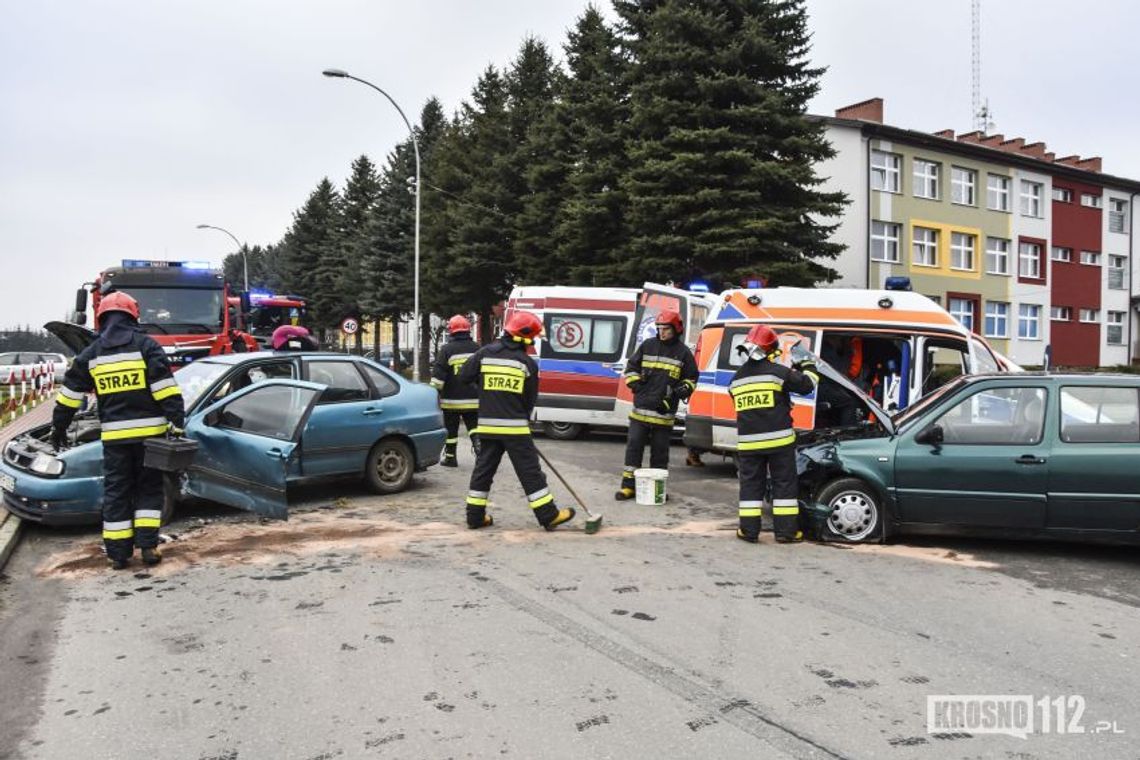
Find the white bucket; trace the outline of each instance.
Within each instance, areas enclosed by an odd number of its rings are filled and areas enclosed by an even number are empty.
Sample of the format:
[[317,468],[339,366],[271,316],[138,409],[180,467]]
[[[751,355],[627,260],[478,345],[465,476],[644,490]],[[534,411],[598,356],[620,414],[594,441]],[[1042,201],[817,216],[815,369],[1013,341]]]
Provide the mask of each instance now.
[[634,474],[636,486],[636,504],[655,506],[664,504],[666,500],[666,482],[668,475],[668,471],[664,469],[645,468],[635,470]]

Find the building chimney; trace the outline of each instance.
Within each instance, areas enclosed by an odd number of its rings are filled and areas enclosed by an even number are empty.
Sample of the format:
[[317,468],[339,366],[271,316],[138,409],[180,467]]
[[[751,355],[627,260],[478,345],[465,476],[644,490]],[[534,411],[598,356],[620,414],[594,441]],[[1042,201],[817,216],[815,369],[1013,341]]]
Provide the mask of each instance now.
[[955,137],[955,131],[952,129],[945,129],[934,133],[934,136],[945,138],[953,140]]
[[979,140],[980,144],[993,148],[998,148],[1004,139],[1004,135],[1000,134],[983,137]]
[[1074,167],[1078,167],[1080,159],[1080,155],[1071,155],[1055,159],[1055,163]]
[[1017,137],[1001,142],[998,147],[1003,151],[1012,152],[1018,152],[1024,146],[1025,142],[1024,138]]
[[1043,157],[1044,160],[1048,162],[1054,162],[1056,154],[1053,152],[1046,152]]
[[960,134],[957,138],[958,141],[974,143],[981,143],[984,138],[984,133],[980,131],[971,132]]
[[1078,167],[1089,171],[1100,173],[1102,170],[1102,158],[1098,156],[1079,160],[1077,164]]
[[1035,142],[1021,147],[1021,153],[1034,158],[1043,159],[1046,155],[1046,145],[1042,142]]
[[839,118],[868,121],[883,124],[884,102],[882,98],[878,97],[840,108],[835,111],[835,116]]

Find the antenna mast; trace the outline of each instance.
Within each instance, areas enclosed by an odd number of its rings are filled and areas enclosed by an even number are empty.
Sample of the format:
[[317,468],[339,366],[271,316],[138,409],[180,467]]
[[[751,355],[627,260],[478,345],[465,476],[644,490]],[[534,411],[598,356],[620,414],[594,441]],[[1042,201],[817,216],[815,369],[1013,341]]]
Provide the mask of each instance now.
[[986,134],[992,126],[990,122],[990,112],[987,99],[983,104],[981,93],[981,49],[980,40],[981,30],[980,7],[981,0],[971,0],[972,28],[972,54],[971,58],[972,72],[972,120],[974,129]]

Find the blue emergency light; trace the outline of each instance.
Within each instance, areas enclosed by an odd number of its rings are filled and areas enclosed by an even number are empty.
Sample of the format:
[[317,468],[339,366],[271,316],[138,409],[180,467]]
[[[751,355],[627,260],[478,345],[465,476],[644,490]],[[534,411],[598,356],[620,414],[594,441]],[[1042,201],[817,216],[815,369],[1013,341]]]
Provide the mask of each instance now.
[[138,269],[149,268],[153,269],[168,268],[176,268],[200,270],[207,270],[211,268],[210,262],[200,261],[175,261],[153,260],[125,259],[122,262],[122,267],[126,269]]
[[892,276],[886,278],[884,287],[886,290],[907,291],[911,291],[912,287],[910,278],[906,276]]
[[710,286],[706,281],[700,280],[691,280],[688,285],[688,291],[706,293],[710,292]]

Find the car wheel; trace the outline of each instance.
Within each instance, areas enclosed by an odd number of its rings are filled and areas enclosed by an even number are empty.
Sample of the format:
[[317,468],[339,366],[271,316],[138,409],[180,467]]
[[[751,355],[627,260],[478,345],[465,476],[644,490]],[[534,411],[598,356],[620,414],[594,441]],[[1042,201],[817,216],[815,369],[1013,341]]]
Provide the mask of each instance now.
[[162,527],[168,525],[171,521],[176,508],[182,500],[181,483],[182,474],[164,472],[162,476],[163,484],[163,496],[161,520]]
[[544,426],[544,432],[547,437],[556,440],[572,440],[577,438],[584,432],[585,426],[578,423],[556,422],[547,422]]
[[844,478],[830,482],[820,490],[816,501],[825,505],[829,510],[826,523],[827,536],[846,542],[859,543],[879,540],[882,534],[883,511],[880,498],[871,487],[861,480],[853,478]]
[[375,492],[381,494],[393,494],[405,490],[411,482],[415,467],[415,458],[411,447],[404,441],[397,439],[385,439],[375,445],[369,455],[366,466],[365,479],[370,488]]

